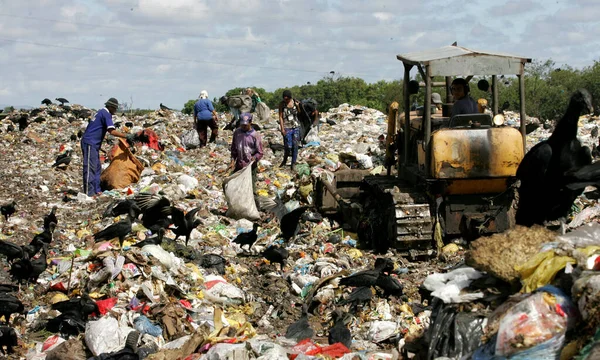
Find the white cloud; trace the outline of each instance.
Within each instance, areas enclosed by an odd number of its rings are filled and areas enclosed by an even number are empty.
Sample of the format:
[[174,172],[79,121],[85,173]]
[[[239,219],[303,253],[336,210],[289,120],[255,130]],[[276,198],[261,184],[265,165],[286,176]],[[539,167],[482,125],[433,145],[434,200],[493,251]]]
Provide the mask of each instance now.
[[543,2],[532,0],[495,2],[454,0],[392,1],[388,0],[302,1],[248,0],[26,0],[6,2],[0,16],[0,37],[12,41],[0,41],[0,65],[3,70],[2,89],[10,89],[9,93],[1,93],[4,102],[37,105],[42,98],[64,96],[73,102],[96,107],[112,95],[127,102],[132,95],[136,106],[154,108],[161,102],[177,108],[205,87],[213,98],[237,86],[259,86],[269,90],[310,82],[314,83],[334,70],[336,74],[360,76],[369,82],[398,79],[402,76],[402,66],[395,58],[396,54],[448,45],[455,41],[464,46],[484,50],[508,52],[543,60],[551,57],[558,63],[579,67],[588,66],[600,58],[600,43],[596,38],[600,30],[599,5],[597,1],[582,0],[572,3]]

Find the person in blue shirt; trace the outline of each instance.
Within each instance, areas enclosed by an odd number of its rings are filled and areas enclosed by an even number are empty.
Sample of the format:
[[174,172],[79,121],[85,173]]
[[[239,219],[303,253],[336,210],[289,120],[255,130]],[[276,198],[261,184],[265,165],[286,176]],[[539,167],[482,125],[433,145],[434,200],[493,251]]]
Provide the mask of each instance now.
[[100,182],[101,166],[99,153],[102,143],[107,132],[113,136],[127,139],[129,142],[133,141],[133,134],[129,135],[123,133],[116,130],[111,118],[116,112],[118,108],[118,102],[116,98],[111,98],[105,103],[105,107],[97,112],[94,118],[89,123],[81,139],[81,144],[83,155],[83,192],[89,196],[93,196],[101,193]]
[[217,114],[212,103],[208,98],[208,93],[206,90],[202,90],[200,94],[199,99],[194,106],[194,118],[201,148],[207,145],[207,129],[210,128],[211,132],[210,142],[214,142],[218,134]]

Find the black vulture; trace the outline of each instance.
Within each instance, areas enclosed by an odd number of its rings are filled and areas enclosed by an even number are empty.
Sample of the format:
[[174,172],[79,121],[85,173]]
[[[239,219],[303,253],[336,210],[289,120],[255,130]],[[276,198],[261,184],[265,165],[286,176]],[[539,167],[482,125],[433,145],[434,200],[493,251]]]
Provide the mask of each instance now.
[[36,234],[30,243],[30,245],[33,245],[39,242],[47,244],[51,244],[53,237],[53,233],[56,227],[56,223],[50,222],[46,228],[45,223],[44,225],[44,231],[40,233]]
[[581,167],[570,171],[565,174],[565,186],[569,189],[575,191],[582,191],[588,186],[594,186],[600,189],[600,161]]
[[50,99],[46,98],[44,98],[41,102],[41,104],[48,106],[52,104],[52,101]]
[[128,214],[132,209],[136,217],[143,212],[142,211],[134,200],[130,199],[125,199],[123,200],[117,200],[110,203],[106,209],[103,214],[103,218],[111,217],[115,217],[121,215]]
[[8,203],[0,206],[0,213],[5,217],[5,221],[9,221],[7,220],[15,213],[16,209],[15,210],[16,203],[14,200],[10,203]]
[[27,128],[29,124],[28,119],[29,119],[29,115],[27,114],[23,114],[18,117],[17,122],[19,126],[19,131],[23,131]]
[[397,279],[389,275],[382,274],[378,278],[375,285],[380,288],[384,291],[384,296],[391,296],[389,295],[397,296],[401,296],[403,293],[403,287]]
[[172,209],[169,199],[163,196],[157,194],[141,193],[134,197],[134,200],[142,212],[142,225],[154,233],[160,228],[168,228],[172,223],[170,217]]
[[271,263],[279,263],[282,270],[286,263],[286,261],[289,256],[288,250],[284,248],[277,245],[272,245],[266,249],[262,252],[262,256],[266,259]]
[[63,153],[57,156],[55,163],[51,166],[63,169],[67,167],[70,163],[72,159],[72,156],[73,150],[68,150]]
[[280,220],[280,225],[281,235],[286,241],[294,237],[299,232],[300,228],[300,220],[303,214],[309,207],[299,207],[284,215]]
[[160,104],[160,109],[163,110],[173,110],[171,109],[170,108],[166,106],[161,103]]
[[22,246],[16,244],[8,241],[0,240],[0,254],[4,255],[9,263],[16,259],[23,258],[24,256],[24,251]]
[[56,98],[55,100],[61,103],[61,105],[65,105],[63,104],[68,103],[70,102],[66,99],[64,98]]
[[270,149],[274,152],[280,151],[284,151],[285,149],[285,148],[283,144],[275,143],[269,141],[269,145]]
[[165,229],[160,227],[157,231],[156,236],[151,237],[139,242],[132,245],[133,247],[137,247],[141,248],[147,245],[161,245],[163,241],[164,237]]
[[56,214],[57,206],[53,206],[50,213],[44,216],[43,222],[43,226],[45,230],[50,228],[50,224],[54,222],[55,226],[58,224],[58,220],[56,216]]
[[358,305],[363,305],[371,301],[373,294],[373,289],[369,286],[365,286],[363,287],[356,287],[350,294],[346,299],[341,300],[338,304],[343,305],[350,304],[350,309],[355,312]]
[[31,261],[31,272],[29,276],[29,281],[36,283],[40,275],[46,270],[47,266],[47,245],[43,244],[42,250],[40,256],[36,259]]
[[200,208],[195,208],[189,211],[184,215],[183,211],[175,207],[171,207],[171,215],[173,224],[177,228],[171,229],[176,236],[174,240],[176,240],[180,236],[185,236],[185,245],[187,248],[190,236],[193,229],[200,225],[201,221],[196,215]]
[[581,194],[583,190],[571,190],[566,188],[564,174],[569,171],[590,164],[592,160],[590,148],[581,145],[577,137],[578,122],[581,114],[593,111],[591,94],[586,90],[581,88],[572,95],[567,109],[562,118],[558,121],[552,134],[548,139],[537,144],[525,155],[517,170],[516,177],[520,180],[518,208],[516,214],[516,223],[520,225],[531,226],[535,224],[544,225],[545,222],[560,219],[564,220],[567,216],[575,199]]
[[285,338],[292,339],[298,342],[302,340],[312,338],[314,334],[314,330],[310,326],[308,321],[308,317],[307,306],[303,304],[302,314],[300,318],[289,326],[286,331]]
[[352,336],[350,331],[347,327],[347,325],[350,321],[351,317],[349,314],[345,313],[340,310],[335,310],[332,314],[332,318],[335,324],[330,328],[328,336],[328,342],[331,346],[336,343],[342,343],[346,348],[350,349],[352,341]]
[[[16,332],[12,327],[5,325],[0,325],[0,353],[5,354],[10,354],[14,353],[13,347],[18,346],[18,338]],[[6,347],[6,350],[3,348]]]
[[43,247],[43,243],[39,241],[29,245],[18,245],[14,243],[6,241],[0,240],[0,253],[6,256],[8,262],[12,262],[13,260],[22,258],[29,259],[33,257]]
[[52,309],[57,310],[62,314],[53,319],[50,319],[46,325],[46,330],[56,333],[60,333],[64,335],[69,335],[76,336],[85,330],[85,325],[88,319],[88,316],[93,314],[100,315],[99,309],[95,301],[90,298],[88,294],[83,294],[82,296],[56,303],[52,305]]
[[93,233],[94,241],[96,242],[104,240],[110,240],[118,237],[121,249],[125,238],[132,230],[132,224],[134,216],[133,210],[131,210],[129,214],[122,220],[109,226],[102,230],[94,234]]
[[13,313],[17,313],[22,314],[24,311],[24,307],[22,303],[18,298],[11,294],[5,293],[0,293],[0,317],[4,316],[5,320],[5,324],[10,322],[10,317]]
[[250,232],[241,233],[232,241],[240,245],[240,247],[244,245],[249,245],[249,248],[251,248],[253,244],[257,241],[257,233],[258,225],[259,224],[255,223],[253,224],[253,228]]
[[373,269],[366,270],[360,271],[351,275],[340,280],[339,284],[345,286],[375,286],[380,275],[387,271],[388,272],[393,270],[393,263],[391,260],[384,258],[377,258]]

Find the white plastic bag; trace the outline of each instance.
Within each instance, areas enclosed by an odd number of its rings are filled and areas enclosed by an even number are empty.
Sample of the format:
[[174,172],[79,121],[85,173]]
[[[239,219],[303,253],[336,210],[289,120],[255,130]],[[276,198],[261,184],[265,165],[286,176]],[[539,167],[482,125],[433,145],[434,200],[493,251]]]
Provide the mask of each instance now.
[[197,129],[190,129],[181,135],[181,145],[187,150],[197,148],[200,146],[200,142],[198,134],[196,130]]
[[483,276],[482,273],[470,267],[463,267],[444,274],[436,273],[429,275],[425,280],[423,284],[427,290],[432,291],[431,295],[439,298],[445,302],[443,303],[454,303],[469,302],[483,297],[483,292],[461,294],[462,289],[468,287],[472,281]]
[[259,122],[267,122],[269,118],[270,114],[270,108],[263,102],[259,102],[256,107],[256,112]]
[[97,321],[91,321],[86,324],[85,337],[86,345],[95,356],[105,353],[115,352],[121,350],[125,345],[126,336],[134,329],[119,327],[118,321],[111,317],[104,317]]
[[225,196],[228,206],[226,216],[235,219],[244,218],[253,221],[258,220],[260,217],[254,198],[251,169],[253,163],[251,163],[243,169],[233,174],[224,180],[223,185]]

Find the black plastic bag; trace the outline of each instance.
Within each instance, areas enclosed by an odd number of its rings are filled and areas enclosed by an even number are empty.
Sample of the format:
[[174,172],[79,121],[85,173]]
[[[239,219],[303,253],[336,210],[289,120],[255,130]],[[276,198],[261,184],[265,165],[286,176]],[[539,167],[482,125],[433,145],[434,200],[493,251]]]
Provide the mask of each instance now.
[[483,333],[483,328],[486,321],[486,316],[475,313],[458,312],[457,306],[450,304],[445,304],[437,298],[433,302],[434,307],[431,318],[431,324],[427,336],[428,344],[429,342],[427,359],[433,359],[441,357],[459,358],[472,353],[480,346]]

